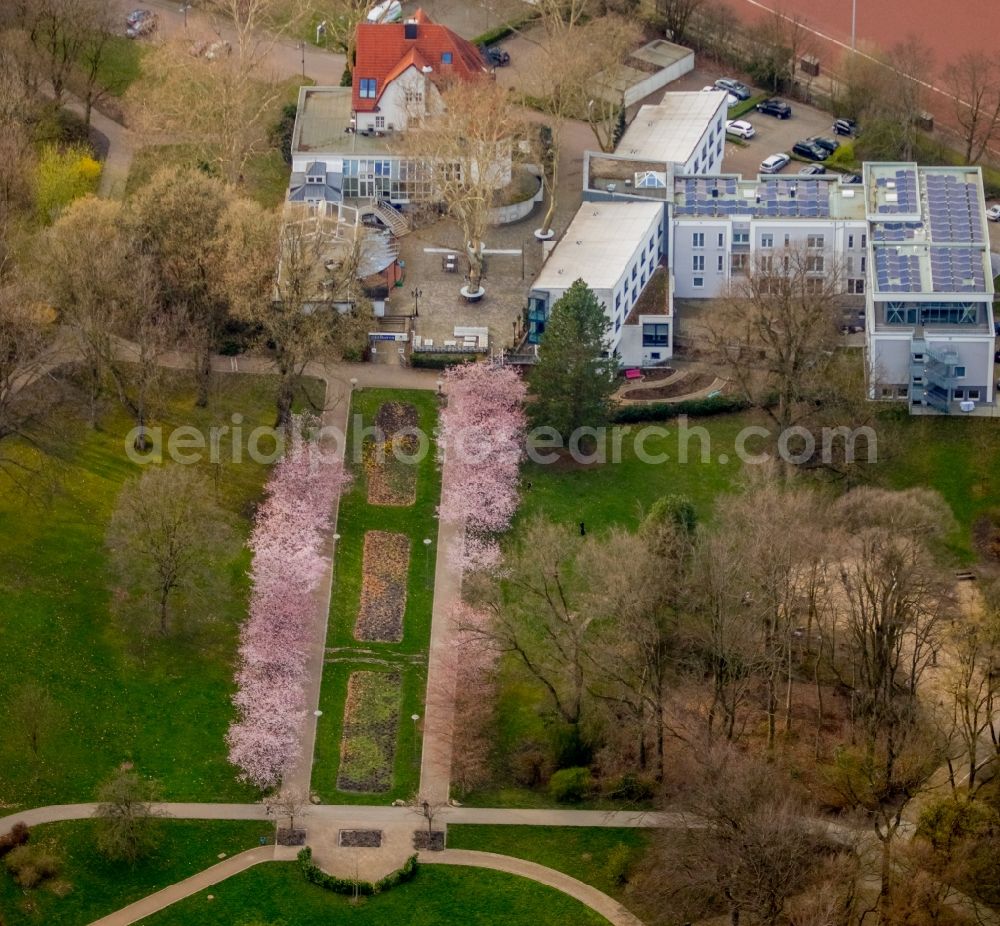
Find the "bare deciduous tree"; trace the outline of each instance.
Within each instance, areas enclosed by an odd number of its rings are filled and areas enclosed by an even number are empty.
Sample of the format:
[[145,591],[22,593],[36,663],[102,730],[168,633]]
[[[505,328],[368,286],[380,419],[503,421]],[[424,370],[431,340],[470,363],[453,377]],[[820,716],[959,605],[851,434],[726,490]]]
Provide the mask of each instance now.
[[210,483],[192,466],[176,464],[164,467],[154,467],[123,487],[109,524],[107,540],[116,570],[124,583],[152,600],[161,634],[168,632],[171,603],[179,589],[209,582],[222,552],[228,552],[232,532],[226,517],[216,503]]
[[953,99],[955,117],[962,131],[964,150],[964,162],[970,164],[977,163],[1000,132],[1000,68],[993,57],[984,52],[971,51],[965,54],[945,68],[943,74]]
[[481,289],[484,239],[497,193],[509,183],[514,152],[513,140],[520,128],[520,121],[513,110],[507,90],[493,81],[484,80],[456,81],[441,92],[443,111],[411,118],[400,144],[401,153],[417,162],[428,178],[432,198],[444,205],[461,228],[469,261],[468,288],[473,293]]
[[142,777],[129,765],[118,769],[98,791],[99,804],[94,814],[98,822],[97,846],[109,859],[124,861],[134,865],[139,859],[154,852],[159,842],[159,832],[156,825],[157,815],[151,804],[158,790],[156,784]]
[[689,24],[692,18],[705,4],[705,0],[655,0],[655,11],[662,21],[666,32],[673,43],[685,44]]

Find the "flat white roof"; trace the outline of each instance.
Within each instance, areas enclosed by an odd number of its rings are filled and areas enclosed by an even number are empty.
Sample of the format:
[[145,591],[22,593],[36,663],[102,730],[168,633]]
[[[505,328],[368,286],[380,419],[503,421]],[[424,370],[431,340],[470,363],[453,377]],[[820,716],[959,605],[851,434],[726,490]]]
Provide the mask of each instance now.
[[580,277],[594,290],[612,290],[643,244],[649,228],[659,216],[664,208],[662,202],[584,202],[536,278],[533,289],[566,290]]
[[721,111],[725,117],[727,93],[720,91],[667,92],[659,104],[642,106],[617,146],[615,153],[641,159],[653,159],[684,165],[695,153],[706,131]]

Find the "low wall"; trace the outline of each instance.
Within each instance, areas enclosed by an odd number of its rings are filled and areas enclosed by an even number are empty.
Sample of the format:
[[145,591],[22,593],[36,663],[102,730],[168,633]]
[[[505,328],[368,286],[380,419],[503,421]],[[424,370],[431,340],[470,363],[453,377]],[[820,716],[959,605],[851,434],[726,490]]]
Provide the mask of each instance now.
[[629,107],[688,73],[694,69],[694,52],[692,51],[683,58],[660,70],[641,81],[628,87],[624,94],[624,105]]
[[531,197],[522,201],[494,208],[489,211],[488,220],[490,225],[503,225],[515,223],[528,217],[534,209],[535,204],[544,201],[544,191],[541,178],[536,176],[538,185],[535,194]]

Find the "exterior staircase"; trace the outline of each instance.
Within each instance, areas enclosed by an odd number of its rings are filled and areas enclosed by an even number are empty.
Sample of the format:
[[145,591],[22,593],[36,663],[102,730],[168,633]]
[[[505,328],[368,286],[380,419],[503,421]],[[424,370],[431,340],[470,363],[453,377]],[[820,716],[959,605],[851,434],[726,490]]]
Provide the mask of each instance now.
[[378,217],[392,233],[396,238],[409,234],[410,228],[402,213],[388,202],[374,198],[371,202],[371,213]]

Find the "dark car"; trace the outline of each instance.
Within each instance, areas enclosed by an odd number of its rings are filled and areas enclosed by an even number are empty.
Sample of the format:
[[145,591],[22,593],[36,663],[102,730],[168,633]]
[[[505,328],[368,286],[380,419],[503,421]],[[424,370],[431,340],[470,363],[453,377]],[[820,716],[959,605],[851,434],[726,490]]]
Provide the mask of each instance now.
[[858,127],[855,120],[843,118],[838,118],[834,123],[832,127],[835,134],[842,136],[854,136],[858,134]]
[[839,150],[840,144],[837,140],[821,136],[812,136],[807,140],[825,149],[830,155]]
[[484,60],[489,67],[503,67],[509,65],[511,60],[510,55],[507,51],[497,47],[481,46],[481,52]]
[[829,153],[826,149],[811,141],[799,141],[793,146],[792,151],[794,154],[812,161],[822,161],[829,157]]
[[734,95],[741,101],[749,100],[752,94],[750,88],[743,83],[737,80],[729,78],[722,78],[714,81],[714,86],[718,89],[724,90]]
[[859,184],[863,183],[863,178],[861,174],[857,173],[849,173],[841,176],[840,181],[844,184]]
[[823,165],[817,164],[811,164],[805,166],[798,171],[798,174],[802,176],[810,176],[823,175],[826,173],[826,169]]
[[791,108],[788,104],[778,99],[772,98],[763,101],[756,106],[757,111],[782,119],[786,119],[790,117],[792,113]]

